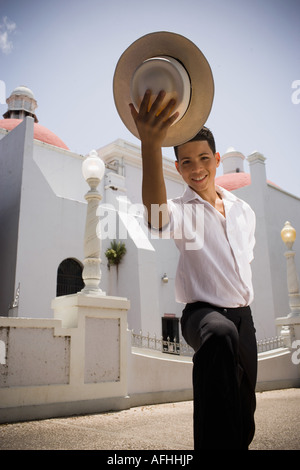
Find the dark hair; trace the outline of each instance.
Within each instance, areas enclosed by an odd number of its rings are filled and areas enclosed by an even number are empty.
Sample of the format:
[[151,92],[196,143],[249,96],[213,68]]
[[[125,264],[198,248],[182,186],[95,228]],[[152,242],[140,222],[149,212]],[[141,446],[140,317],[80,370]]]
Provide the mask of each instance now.
[[[193,138],[188,141],[188,142],[197,141],[207,141],[209,146],[213,153],[214,154],[216,153],[216,149],[214,137],[209,128],[203,127]],[[174,151],[176,156],[177,161],[178,159],[178,149],[180,145],[174,147]]]

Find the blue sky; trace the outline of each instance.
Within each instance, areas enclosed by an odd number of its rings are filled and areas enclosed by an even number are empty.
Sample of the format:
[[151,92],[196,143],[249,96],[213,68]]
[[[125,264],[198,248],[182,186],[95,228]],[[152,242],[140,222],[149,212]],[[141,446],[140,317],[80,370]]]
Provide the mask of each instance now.
[[[100,148],[119,138],[139,144],[138,140],[127,131],[117,113],[113,102],[112,85],[114,70],[120,56],[129,45],[141,36],[150,32],[165,30],[182,34],[194,42],[202,51],[211,65],[215,83],[214,103],[207,124],[214,133],[218,149],[222,155],[230,145],[246,155],[257,149],[267,157],[267,177],[284,189],[300,197],[300,0],[152,0],[148,2],[139,0],[0,0],[0,79],[5,83],[7,97],[16,86],[25,85],[32,89],[38,102],[37,115],[40,123],[53,131],[75,152],[85,154],[94,148]],[[6,104],[0,103],[0,116],[7,110]],[[164,149],[164,154],[172,158],[173,149]],[[291,88],[294,81],[299,90]]]

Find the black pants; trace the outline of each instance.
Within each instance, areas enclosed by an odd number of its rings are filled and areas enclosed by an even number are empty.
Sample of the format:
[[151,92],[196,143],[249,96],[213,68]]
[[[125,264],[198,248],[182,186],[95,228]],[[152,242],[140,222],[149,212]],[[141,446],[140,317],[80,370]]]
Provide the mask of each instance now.
[[181,320],[182,334],[186,341],[195,351],[193,359],[194,423],[194,444],[195,450],[208,449],[247,449],[253,438],[255,429],[254,416],[256,403],[255,390],[257,371],[257,348],[254,327],[250,308],[246,307],[230,309],[224,309],[201,302],[186,304]]

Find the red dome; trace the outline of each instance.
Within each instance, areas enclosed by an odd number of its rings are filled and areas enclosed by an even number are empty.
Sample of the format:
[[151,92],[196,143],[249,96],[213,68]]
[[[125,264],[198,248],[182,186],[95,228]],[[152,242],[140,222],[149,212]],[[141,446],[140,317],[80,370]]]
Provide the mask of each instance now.
[[[219,176],[215,178],[215,181],[217,185],[229,191],[232,191],[251,184],[251,178],[250,174],[242,172],[238,172],[240,173],[230,173]],[[280,189],[280,187],[271,181],[267,179],[267,183]]]
[[250,174],[242,172],[238,172],[240,173],[229,173],[216,177],[215,180],[216,184],[229,191],[232,191],[251,184],[251,178]]
[[[63,141],[51,131],[45,127],[37,123],[34,123],[34,139],[38,140],[51,145],[64,149],[69,150],[69,149]],[[20,124],[21,120],[19,119],[2,119],[0,122],[0,128],[5,129],[9,131],[13,130],[16,126]]]

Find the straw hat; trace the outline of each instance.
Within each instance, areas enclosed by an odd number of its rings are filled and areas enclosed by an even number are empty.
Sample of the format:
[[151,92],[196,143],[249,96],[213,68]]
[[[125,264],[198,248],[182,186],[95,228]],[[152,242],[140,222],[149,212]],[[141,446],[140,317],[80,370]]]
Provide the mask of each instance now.
[[211,110],[214,93],[214,84],[211,69],[205,57],[195,44],[183,36],[169,32],[154,32],[140,38],[127,48],[118,61],[113,78],[113,91],[116,108],[124,124],[133,135],[139,138],[138,133],[129,108],[129,103],[132,102],[138,110],[146,89],[150,88],[155,99],[160,90],[166,90],[166,96],[163,106],[174,96],[177,101],[177,107],[172,112],[178,111],[180,115],[170,128],[163,144],[166,147],[182,144],[195,136],[205,123]]

